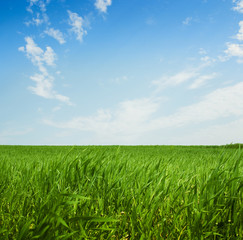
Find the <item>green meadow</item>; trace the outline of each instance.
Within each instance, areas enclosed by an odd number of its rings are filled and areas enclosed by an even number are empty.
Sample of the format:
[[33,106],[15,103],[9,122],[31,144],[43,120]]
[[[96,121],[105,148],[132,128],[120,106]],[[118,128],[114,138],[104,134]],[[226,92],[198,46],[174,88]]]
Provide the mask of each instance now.
[[175,239],[179,240],[186,239],[198,240],[207,239],[243,239],[243,150],[233,144],[226,146],[73,146],[0,146],[0,240],[15,239],[19,240],[38,239],[107,239]]

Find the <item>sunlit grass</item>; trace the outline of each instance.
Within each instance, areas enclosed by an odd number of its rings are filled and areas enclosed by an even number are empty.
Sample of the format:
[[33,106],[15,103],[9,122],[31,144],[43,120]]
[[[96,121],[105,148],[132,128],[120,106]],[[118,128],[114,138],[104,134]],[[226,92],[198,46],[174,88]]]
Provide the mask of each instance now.
[[148,239],[243,239],[243,152],[234,148],[214,147],[187,147],[171,146],[163,147],[159,146],[119,147],[115,146],[99,147],[40,147],[0,146],[0,239]]

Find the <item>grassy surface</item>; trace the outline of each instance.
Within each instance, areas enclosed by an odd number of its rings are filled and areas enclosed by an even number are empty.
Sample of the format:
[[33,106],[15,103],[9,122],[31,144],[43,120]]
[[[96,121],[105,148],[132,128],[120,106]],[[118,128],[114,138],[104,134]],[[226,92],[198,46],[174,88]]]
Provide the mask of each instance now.
[[243,239],[243,151],[231,146],[229,147],[201,147],[155,146],[119,147],[115,146],[99,147],[60,147],[0,146],[0,239],[110,239],[204,239]]

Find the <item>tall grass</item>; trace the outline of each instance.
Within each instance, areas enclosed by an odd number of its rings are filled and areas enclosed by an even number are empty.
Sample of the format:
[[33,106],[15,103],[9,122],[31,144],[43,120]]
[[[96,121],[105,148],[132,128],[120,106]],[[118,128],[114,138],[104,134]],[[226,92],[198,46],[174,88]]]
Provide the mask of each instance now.
[[119,147],[115,146],[101,147],[38,147],[0,146],[0,239],[114,239],[220,239],[243,239],[243,151],[234,149],[218,147],[176,147],[172,146],[164,147],[159,146]]

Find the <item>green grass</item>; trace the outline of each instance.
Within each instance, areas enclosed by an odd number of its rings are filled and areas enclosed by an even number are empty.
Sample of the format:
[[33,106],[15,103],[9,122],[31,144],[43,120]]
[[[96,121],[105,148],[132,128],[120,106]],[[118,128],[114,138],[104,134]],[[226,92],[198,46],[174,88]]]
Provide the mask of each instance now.
[[25,240],[32,239],[175,239],[243,239],[243,151],[232,146],[228,147],[210,147],[150,146],[122,147],[112,146],[68,147],[0,146],[0,240],[11,239]]

